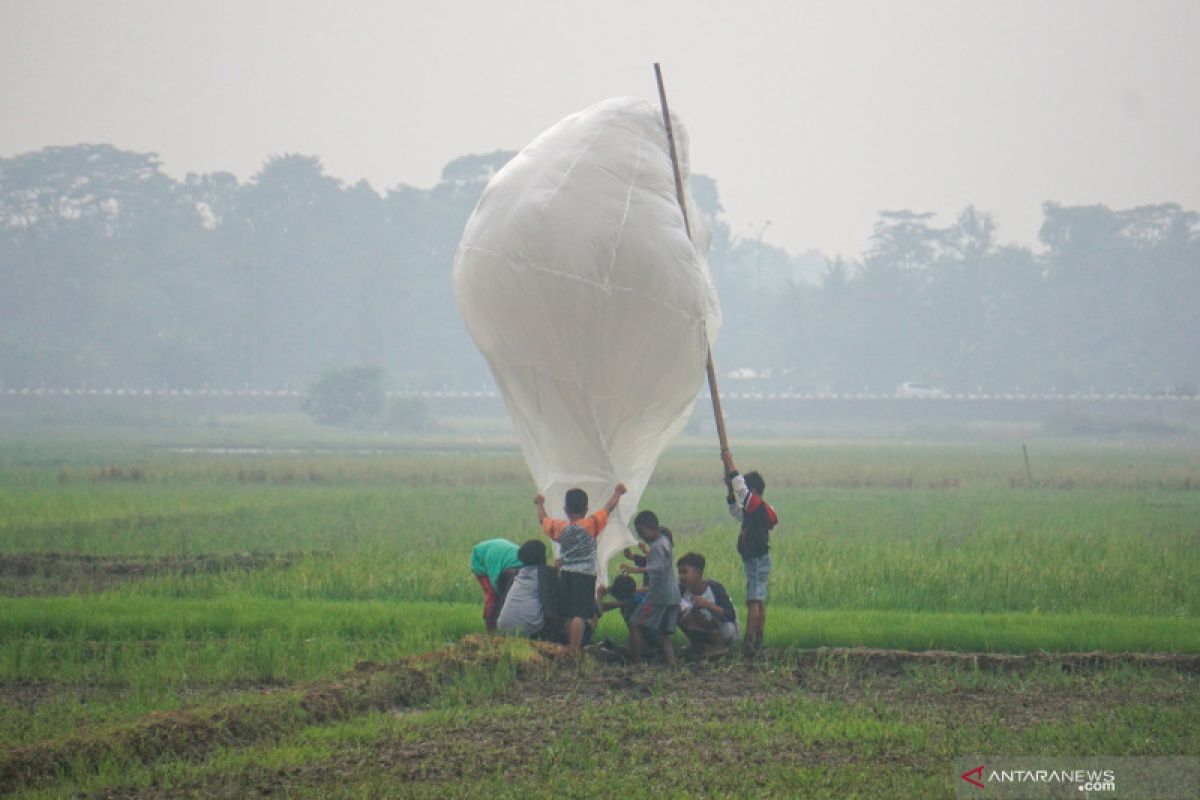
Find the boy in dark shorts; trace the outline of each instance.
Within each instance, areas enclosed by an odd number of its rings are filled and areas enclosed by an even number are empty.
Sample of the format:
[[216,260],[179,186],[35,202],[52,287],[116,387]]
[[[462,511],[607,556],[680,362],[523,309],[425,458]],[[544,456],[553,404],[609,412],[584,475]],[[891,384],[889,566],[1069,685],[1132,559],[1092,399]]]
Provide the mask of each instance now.
[[585,630],[585,620],[596,617],[597,538],[605,527],[609,516],[626,490],[624,484],[618,483],[611,497],[602,509],[588,516],[588,495],[581,489],[575,487],[566,493],[564,508],[566,519],[551,518],[545,511],[545,499],[540,493],[534,500],[544,533],[559,545],[561,565],[559,571],[564,603],[564,616],[569,620],[567,624],[568,643],[572,651],[577,654],[581,651]]
[[[613,610],[619,611],[630,633],[630,641],[632,641],[632,631],[636,624],[637,614],[645,597],[646,589],[639,586],[629,574],[620,574],[612,582],[611,586],[599,588],[599,593],[601,597],[600,608],[601,615]],[[649,661],[655,660],[660,654],[654,642],[645,639],[642,643],[641,657]],[[607,639],[604,645],[609,651],[623,652]],[[623,653],[628,657],[628,649]]]
[[759,472],[750,472],[743,476],[738,471],[729,450],[721,453],[726,472],[727,502],[731,515],[741,523],[737,548],[743,562],[746,580],[747,617],[744,646],[748,654],[754,654],[762,647],[765,627],[765,607],[769,574],[772,566],[769,548],[769,533],[779,522],[775,511],[762,497],[766,484]]
[[599,588],[599,593],[602,599],[600,606],[601,615],[612,610],[619,610],[627,626],[632,626],[632,616],[644,598],[644,591],[639,590],[635,581],[629,575],[621,574],[614,579],[611,586]]
[[622,572],[629,574],[644,574],[648,576],[645,599],[634,615],[635,624],[631,627],[630,644],[630,656],[635,664],[640,660],[643,642],[652,641],[659,645],[668,664],[675,667],[676,661],[671,639],[677,624],[679,615],[680,591],[675,569],[671,539],[662,534],[657,517],[652,511],[642,511],[635,517],[634,526],[639,536],[650,546],[645,567],[632,567],[627,564],[622,565]]

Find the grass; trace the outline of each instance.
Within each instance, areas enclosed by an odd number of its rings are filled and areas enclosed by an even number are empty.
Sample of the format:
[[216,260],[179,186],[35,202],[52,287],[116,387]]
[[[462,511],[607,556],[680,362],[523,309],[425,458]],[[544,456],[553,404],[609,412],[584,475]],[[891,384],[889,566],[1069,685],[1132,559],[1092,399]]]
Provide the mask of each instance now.
[[472,797],[585,796],[613,792],[669,796],[952,796],[958,758],[975,753],[1153,756],[1200,753],[1200,734],[1191,722],[1200,711],[1195,676],[1122,666],[1086,674],[1066,674],[1049,666],[1016,674],[917,666],[898,675],[846,676],[835,663],[800,670],[783,661],[762,664],[752,671],[728,665],[650,676],[601,668],[524,673],[503,662],[442,685],[427,704],[398,713],[374,710],[321,724],[294,724],[275,737],[218,746],[203,758],[172,756],[146,761],[116,755],[97,766],[69,765],[55,783],[30,786],[24,797],[45,796],[49,793],[188,796],[242,796],[261,793],[342,797]]
[[103,774],[108,763],[131,767],[179,755],[196,757],[223,745],[275,740],[306,724],[327,724],[377,710],[392,709],[425,702],[439,695],[459,704],[495,691],[542,657],[526,642],[476,636],[453,648],[385,666],[364,663],[334,682],[311,684],[264,695],[152,715],[125,723],[108,724],[96,731],[76,733],[11,750],[0,764],[0,791],[30,783],[40,783],[71,769],[80,774]]
[[[361,661],[387,662],[442,646],[480,628],[479,590],[467,570],[469,548],[486,537],[536,537],[528,475],[511,443],[491,439],[472,452],[473,437],[401,439],[269,427],[252,441],[268,451],[208,451],[245,441],[246,428],[216,426],[113,431],[18,430],[0,441],[0,742],[11,749],[136,724],[148,715],[257,703],[299,684],[330,679]],[[1200,653],[1200,459],[1194,445],[1132,445],[1032,442],[1034,485],[1027,485],[1019,444],[807,441],[739,447],[739,462],[762,470],[783,523],[776,535],[767,639],[775,647],[853,646],[1005,652],[1123,651]],[[62,780],[26,788],[55,795],[123,787],[136,793],[240,795],[260,784],[336,796],[376,796],[402,785],[408,795],[579,794],[582,789],[675,795],[708,790],[789,795],[945,794],[953,788],[932,765],[964,752],[1200,753],[1186,721],[1196,702],[1176,702],[1160,676],[1133,675],[1118,693],[1148,691],[1141,704],[1077,696],[1093,684],[1042,673],[1019,684],[934,670],[905,676],[900,688],[939,697],[975,691],[1020,708],[1024,694],[1064,690],[1080,708],[1011,730],[973,709],[961,723],[890,695],[866,703],[785,690],[761,699],[739,695],[717,715],[688,700],[666,673],[641,702],[589,696],[578,720],[550,706],[548,730],[583,724],[608,749],[537,730],[537,710],[504,696],[511,674],[465,671],[403,717],[375,711],[288,727],[275,739],[141,762],[114,753],[65,769]],[[740,564],[711,453],[686,443],[666,455],[641,506],[653,508],[676,533],[676,552],[697,550],[743,609]],[[742,761],[670,745],[681,762],[670,780],[654,772],[645,742],[677,741],[681,725],[695,738],[713,737]],[[506,755],[466,734],[511,723],[535,742],[529,753]],[[445,738],[449,773],[412,744]],[[621,621],[609,615],[597,635],[624,639]],[[429,774],[408,774],[402,760]],[[680,705],[666,712],[655,697]]]
[[[459,461],[445,457],[407,464],[368,461],[351,467],[307,457],[291,467],[309,476],[301,486],[269,466],[248,467],[239,458],[210,464],[196,474],[173,464],[145,467],[136,481],[51,480],[5,480],[0,486],[0,553],[62,552],[135,557],[208,555],[249,552],[302,554],[285,568],[197,575],[159,575],[127,591],[177,597],[208,597],[240,591],[262,596],[303,599],[473,602],[478,591],[462,567],[472,543],[501,535],[518,540],[536,535],[524,480],[513,477],[507,457]],[[952,488],[792,488],[787,477],[813,469],[799,452],[788,462],[768,458],[769,495],[785,520],[774,540],[773,602],[783,606],[981,612],[1102,613],[1120,615],[1189,616],[1200,610],[1200,595],[1190,589],[1200,583],[1200,492],[1183,489],[1132,489],[1093,486],[1068,490],[1000,488],[982,477],[976,484],[962,479]],[[671,468],[691,470],[695,456],[679,455],[668,460],[665,480],[648,491],[642,505],[654,508],[678,535],[677,551],[700,550],[710,559],[710,573],[739,592],[740,565],[731,543],[734,536],[719,490],[671,480]],[[275,477],[248,485],[240,476],[250,469]]]
[[[119,596],[7,600],[0,624],[0,680],[49,680],[149,687],[238,682],[272,683],[308,680],[354,663],[348,659],[385,660],[425,651],[457,639],[480,628],[478,606],[470,604],[352,602],[248,598],[193,599],[139,598],[132,603]],[[771,640],[798,647],[859,646],[910,649],[945,649],[990,652],[1080,651],[1139,652],[1196,652],[1200,634],[1200,621],[1089,614],[1051,615],[1019,613],[976,614],[899,611],[778,608],[770,611]],[[619,619],[606,617],[597,636],[621,637]]]

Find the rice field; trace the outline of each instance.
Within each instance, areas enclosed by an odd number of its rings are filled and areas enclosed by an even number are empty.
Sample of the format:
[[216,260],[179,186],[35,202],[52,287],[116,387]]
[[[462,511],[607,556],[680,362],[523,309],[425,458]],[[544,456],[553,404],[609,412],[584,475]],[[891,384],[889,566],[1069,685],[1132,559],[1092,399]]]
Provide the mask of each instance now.
[[[12,754],[196,708],[237,707],[343,674],[362,662],[387,663],[445,646],[481,629],[478,587],[468,571],[469,548],[477,541],[502,535],[518,542],[539,535],[530,500],[534,492],[518,452],[505,440],[464,435],[372,442],[367,436],[267,432],[259,443],[243,428],[234,442],[200,427],[128,431],[17,431],[0,442],[0,742]],[[774,537],[767,645],[776,650],[838,646],[1009,653],[1086,651],[1200,653],[1200,451],[1191,445],[1032,441],[1032,483],[1016,442],[793,441],[738,447],[739,465],[762,470],[783,522]],[[686,440],[665,456],[641,506],[653,509],[676,534],[676,553],[698,551],[744,610],[735,529],[725,510],[719,463],[704,443]],[[86,758],[63,777],[10,784],[30,792],[91,791],[137,778],[143,791],[169,774],[209,795],[215,762],[173,754],[165,761],[135,759],[109,773]],[[238,764],[282,747],[329,749],[331,740],[405,737],[373,707],[330,726],[325,719],[221,752]],[[497,678],[485,669],[484,692],[503,692],[524,678],[506,661]],[[605,617],[598,636],[624,640],[621,620]],[[1196,752],[1195,733],[1164,748],[1171,753]],[[1132,684],[1154,686],[1160,677],[1133,677]],[[428,725],[449,725],[434,706]],[[370,797],[377,784],[354,784]]]

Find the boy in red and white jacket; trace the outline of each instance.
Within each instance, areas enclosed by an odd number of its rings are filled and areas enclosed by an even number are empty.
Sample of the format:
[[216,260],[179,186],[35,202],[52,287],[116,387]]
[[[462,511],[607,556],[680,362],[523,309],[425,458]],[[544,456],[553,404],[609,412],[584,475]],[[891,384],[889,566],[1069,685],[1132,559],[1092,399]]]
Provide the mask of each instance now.
[[761,497],[765,491],[765,482],[759,472],[750,472],[743,476],[738,472],[730,452],[726,450],[721,452],[726,471],[727,501],[731,515],[741,523],[737,549],[743,561],[746,579],[747,617],[744,645],[749,653],[757,652],[762,647],[765,624],[765,607],[769,574],[772,566],[769,545],[770,531],[778,524],[778,517],[774,509]]

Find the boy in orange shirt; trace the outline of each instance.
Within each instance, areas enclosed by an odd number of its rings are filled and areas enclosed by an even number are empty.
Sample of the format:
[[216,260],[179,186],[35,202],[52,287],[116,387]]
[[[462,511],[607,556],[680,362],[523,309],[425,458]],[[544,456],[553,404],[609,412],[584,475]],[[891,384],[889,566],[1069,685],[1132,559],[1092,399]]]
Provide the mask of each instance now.
[[559,572],[563,593],[569,645],[574,653],[580,653],[584,632],[584,620],[597,616],[596,602],[597,552],[596,540],[606,525],[609,516],[626,490],[624,484],[618,483],[611,497],[602,509],[591,515],[587,515],[589,499],[586,492],[576,487],[566,492],[564,509],[567,519],[552,518],[545,512],[545,498],[540,494],[534,498],[540,523],[544,531],[551,539],[559,544],[561,564]]

